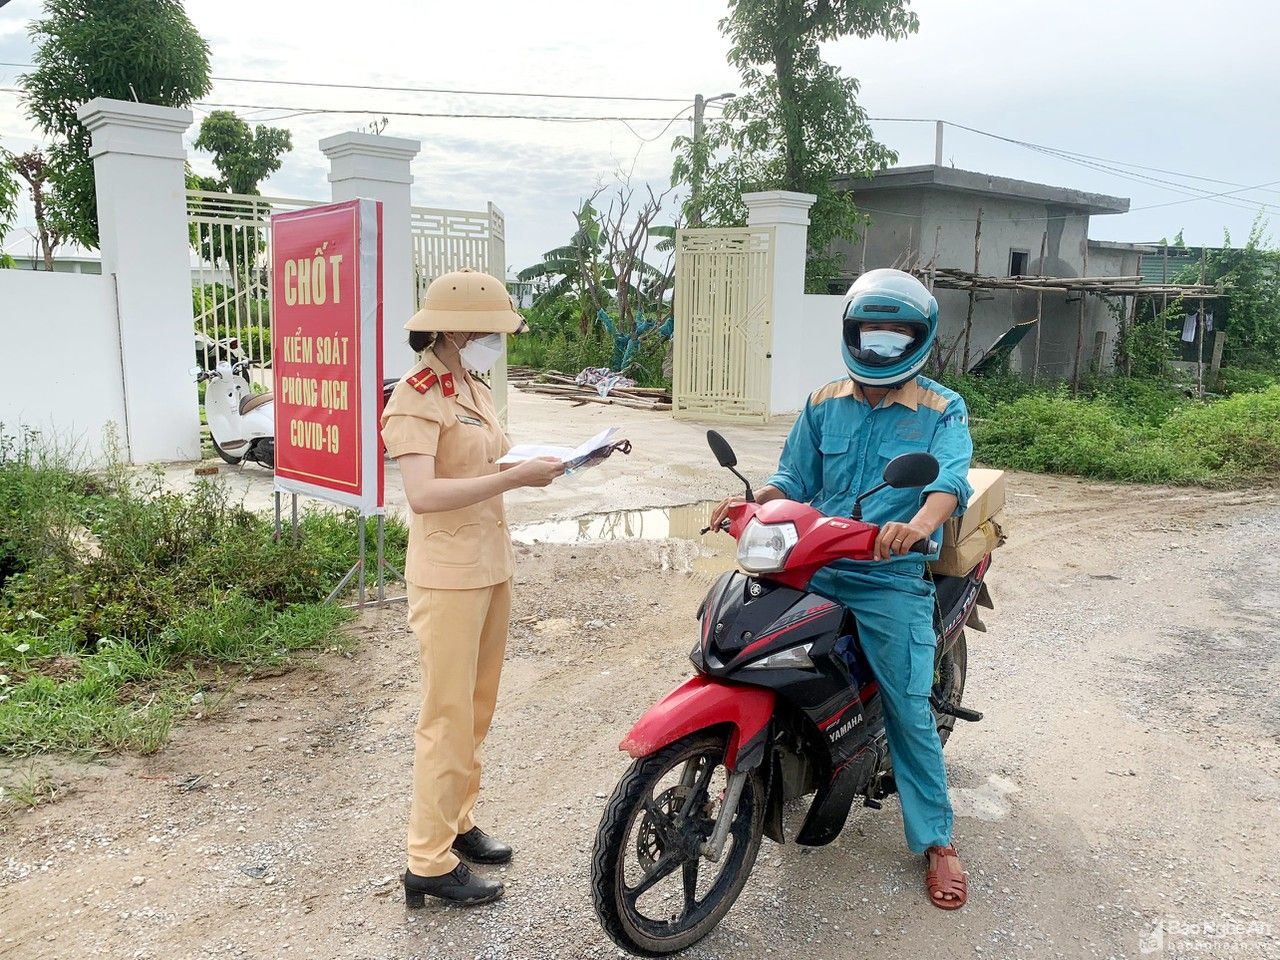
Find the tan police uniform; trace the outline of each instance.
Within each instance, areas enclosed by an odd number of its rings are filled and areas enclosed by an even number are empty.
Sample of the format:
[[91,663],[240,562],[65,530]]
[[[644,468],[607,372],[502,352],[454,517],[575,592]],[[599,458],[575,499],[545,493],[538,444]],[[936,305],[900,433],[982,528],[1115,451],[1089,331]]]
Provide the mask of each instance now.
[[[418,640],[423,682],[423,702],[415,734],[414,787],[408,835],[408,867],[415,875],[431,877],[449,873],[459,862],[451,848],[456,837],[475,826],[472,816],[482,775],[478,754],[493,715],[508,631],[514,558],[501,495],[475,505],[443,512],[411,514],[405,572],[408,583],[409,623]],[[499,472],[496,462],[510,448],[489,389],[477,381],[469,381],[471,400],[465,399],[448,368],[428,349],[394,389],[381,417],[382,436],[390,457],[418,454],[434,457],[437,478],[475,478]]]

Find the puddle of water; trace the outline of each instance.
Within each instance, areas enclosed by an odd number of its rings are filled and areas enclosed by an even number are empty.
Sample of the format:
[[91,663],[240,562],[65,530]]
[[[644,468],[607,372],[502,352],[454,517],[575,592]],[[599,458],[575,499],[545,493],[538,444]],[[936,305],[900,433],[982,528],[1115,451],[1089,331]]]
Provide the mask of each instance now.
[[596,542],[678,540],[696,543],[699,549],[689,551],[683,563],[676,557],[663,556],[662,565],[664,569],[683,566],[703,574],[717,574],[734,566],[736,545],[728,535],[721,533],[701,534],[715,501],[708,501],[667,508],[651,508],[586,515],[571,519],[520,525],[511,529],[512,540],[521,544],[572,544]]

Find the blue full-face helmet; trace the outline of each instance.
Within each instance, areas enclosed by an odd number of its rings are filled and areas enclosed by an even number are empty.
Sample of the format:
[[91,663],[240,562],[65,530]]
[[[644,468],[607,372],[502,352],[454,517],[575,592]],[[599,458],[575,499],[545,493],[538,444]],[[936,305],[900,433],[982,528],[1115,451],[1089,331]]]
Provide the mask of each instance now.
[[[875,387],[896,387],[916,376],[925,365],[936,336],[938,317],[938,302],[917,279],[906,272],[894,269],[875,269],[861,275],[847,292],[844,302],[842,356],[851,377],[858,384]],[[869,323],[906,325],[914,331],[910,341],[889,347],[881,343],[864,343],[862,326]]]

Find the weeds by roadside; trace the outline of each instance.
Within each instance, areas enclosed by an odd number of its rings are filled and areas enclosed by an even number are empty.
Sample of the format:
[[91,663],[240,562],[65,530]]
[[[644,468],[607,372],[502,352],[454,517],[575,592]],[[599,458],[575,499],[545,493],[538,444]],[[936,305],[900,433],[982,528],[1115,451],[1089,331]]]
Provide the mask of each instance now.
[[36,762],[32,761],[7,767],[0,767],[0,816],[15,810],[31,809],[54,800],[63,792],[63,786],[54,780],[47,768]]
[[1015,378],[967,378],[953,378],[947,383],[964,396],[970,408],[976,460],[996,466],[1038,472],[1062,473],[1118,481],[1216,486],[1232,486],[1258,479],[1280,479],[1280,386],[1272,385],[1206,402],[1196,401],[1169,385],[1144,380],[1115,378],[1090,382],[1077,398],[1063,387],[1034,388]]
[[[0,755],[19,757],[47,751],[118,750],[149,752],[161,747],[174,724],[191,710],[191,694],[200,688],[196,672],[204,668],[254,670],[283,660],[297,650],[337,648],[347,642],[340,628],[349,613],[320,603],[347,568],[357,550],[354,518],[318,509],[301,517],[301,545],[273,541],[271,523],[232,501],[223,483],[203,480],[187,494],[164,489],[159,473],[138,474],[116,465],[98,473],[75,468],[30,436],[0,438]],[[402,524],[387,518],[388,560],[399,566],[407,537]]]

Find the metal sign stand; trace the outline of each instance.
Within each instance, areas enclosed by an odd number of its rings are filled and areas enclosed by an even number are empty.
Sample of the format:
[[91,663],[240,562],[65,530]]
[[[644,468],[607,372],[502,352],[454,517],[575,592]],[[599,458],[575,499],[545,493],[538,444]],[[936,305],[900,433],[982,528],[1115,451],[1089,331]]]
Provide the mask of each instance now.
[[364,608],[368,606],[381,606],[407,599],[403,596],[387,598],[385,594],[386,573],[389,573],[407,586],[404,574],[385,561],[385,516],[377,513],[376,536],[376,567],[377,601],[366,601],[367,565],[365,516],[357,516],[359,552],[356,562],[326,599],[325,603],[332,603],[347,584],[358,574],[358,599],[356,603],[343,605],[349,608]]
[[[367,606],[381,606],[405,600],[407,596],[386,597],[386,577],[388,573],[394,578],[408,587],[404,573],[385,561],[385,515],[377,514],[375,555],[376,571],[377,601],[366,601],[367,579],[367,560],[365,516],[357,514],[358,559],[326,598],[324,604],[333,603],[346,586],[358,575],[358,599],[356,603],[343,605],[347,607],[363,608]],[[291,543],[296,547],[300,542],[298,519],[298,494],[291,494]],[[281,491],[276,491],[274,495],[275,509],[275,526],[274,537],[277,542],[281,539],[282,527]]]

